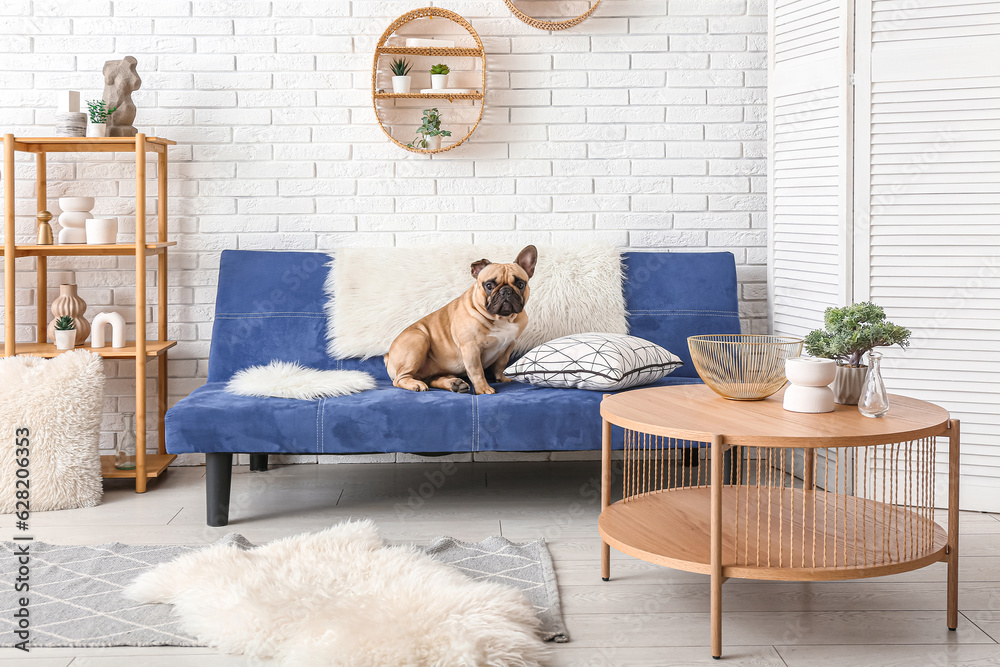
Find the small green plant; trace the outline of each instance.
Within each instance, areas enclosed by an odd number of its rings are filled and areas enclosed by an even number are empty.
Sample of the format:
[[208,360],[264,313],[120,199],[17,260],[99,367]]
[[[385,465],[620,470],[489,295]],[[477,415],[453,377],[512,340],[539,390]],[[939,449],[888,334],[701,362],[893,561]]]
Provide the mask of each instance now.
[[825,329],[814,330],[807,335],[804,341],[808,354],[818,357],[836,359],[840,364],[860,368],[864,354],[877,347],[889,346],[898,344],[903,348],[908,347],[911,331],[903,327],[887,321],[884,309],[871,302],[863,302],[840,308],[828,307],[824,315]]
[[438,64],[431,67],[430,74],[435,75],[448,75],[450,72],[450,68],[445,64]]
[[89,100],[86,102],[89,112],[89,118],[91,123],[106,123],[108,116],[112,114],[118,107],[107,107],[107,103],[103,100]]
[[444,137],[451,136],[451,132],[440,128],[441,122],[440,113],[437,108],[423,110],[422,125],[417,129],[416,136],[407,146],[411,148],[419,148],[426,149],[428,145],[427,141],[427,137],[440,136]]
[[411,68],[411,66],[405,58],[401,58],[392,61],[390,68],[394,76],[407,76]]
[[56,330],[64,331],[73,330],[75,329],[75,323],[72,317],[68,316],[61,316],[56,319],[54,326]]

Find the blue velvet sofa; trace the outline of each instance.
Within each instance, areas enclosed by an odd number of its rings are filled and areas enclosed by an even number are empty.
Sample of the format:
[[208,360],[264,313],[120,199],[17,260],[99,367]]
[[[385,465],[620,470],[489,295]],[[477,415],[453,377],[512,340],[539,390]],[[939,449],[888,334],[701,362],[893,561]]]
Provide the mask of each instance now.
[[[380,357],[368,359],[332,359],[326,353],[325,281],[330,257],[323,253],[232,251],[222,253],[207,383],[171,408],[166,415],[166,446],[169,453],[206,453],[208,525],[227,525],[233,453],[250,453],[252,469],[266,470],[267,454],[347,454],[393,452],[424,454],[493,451],[595,450],[601,447],[600,393],[581,390],[542,388],[520,383],[496,384],[497,394],[481,396],[434,390],[417,394],[392,387]],[[686,384],[700,382],[690,360],[686,337],[704,333],[739,333],[735,260],[730,253],[629,252],[624,256],[627,268],[625,292],[631,334],[656,342],[681,357],[686,364],[657,384]],[[224,387],[235,371],[275,360],[297,361],[306,366],[324,369],[356,369],[370,372],[378,381],[377,389],[348,396],[311,401],[233,396]],[[456,295],[466,286],[456,285]]]

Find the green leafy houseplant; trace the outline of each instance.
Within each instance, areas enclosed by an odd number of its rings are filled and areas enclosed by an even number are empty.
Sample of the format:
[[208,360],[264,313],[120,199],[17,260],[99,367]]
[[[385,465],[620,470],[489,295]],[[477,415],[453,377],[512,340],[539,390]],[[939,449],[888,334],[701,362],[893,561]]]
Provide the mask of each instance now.
[[440,126],[441,124],[440,111],[436,108],[423,110],[422,125],[417,129],[416,136],[407,146],[411,148],[419,148],[426,149],[428,146],[427,138],[437,136],[445,137],[451,136],[451,132],[446,130],[442,130]]
[[68,316],[62,316],[57,318],[55,322],[55,330],[62,331],[67,331],[75,329],[75,323],[72,317]]
[[448,65],[444,64],[438,64],[431,67],[430,74],[435,75],[447,75],[450,73],[450,69]]
[[87,105],[89,112],[89,118],[91,123],[105,124],[107,119],[118,107],[112,107],[108,108],[105,100],[88,100]]
[[903,348],[909,346],[910,330],[887,321],[884,309],[871,302],[863,302],[840,308],[827,308],[824,315],[825,329],[814,330],[807,335],[804,342],[808,353],[816,357],[836,359],[839,364],[856,368],[860,367],[864,354],[877,347],[898,345]]
[[407,76],[411,68],[411,66],[405,58],[401,58],[392,61],[390,68],[394,76]]

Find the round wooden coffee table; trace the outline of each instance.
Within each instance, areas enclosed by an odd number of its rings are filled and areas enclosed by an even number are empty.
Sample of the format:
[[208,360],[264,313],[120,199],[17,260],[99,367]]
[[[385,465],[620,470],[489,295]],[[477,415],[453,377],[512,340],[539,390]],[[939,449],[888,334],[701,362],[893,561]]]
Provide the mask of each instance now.
[[[951,630],[957,627],[959,422],[937,405],[901,396],[890,396],[891,409],[883,419],[864,418],[855,406],[838,406],[831,414],[804,414],[784,411],[781,392],[763,401],[728,401],[701,384],[641,389],[604,397],[600,408],[603,420],[602,501],[599,529],[602,540],[602,579],[610,579],[610,547],[645,561],[711,576],[711,648],[713,657],[721,657],[721,587],[728,578],[812,581],[874,577],[916,569],[941,561],[948,562],[947,625]],[[949,470],[948,531],[933,521],[935,465],[938,436],[948,438]],[[611,504],[612,436],[624,445],[622,500]],[[683,465],[681,454],[695,447],[707,449],[711,469]],[[727,455],[737,462],[727,472],[723,464]]]

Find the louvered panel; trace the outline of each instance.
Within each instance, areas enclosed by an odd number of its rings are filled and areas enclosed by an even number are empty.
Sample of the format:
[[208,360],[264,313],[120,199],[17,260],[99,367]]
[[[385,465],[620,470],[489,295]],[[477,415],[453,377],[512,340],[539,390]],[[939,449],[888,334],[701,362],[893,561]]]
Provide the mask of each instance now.
[[837,0],[802,0],[785,4],[776,4],[773,13],[773,21],[771,37],[771,50],[775,63],[786,62],[830,52],[838,49],[840,36],[841,9]]
[[[963,495],[969,508],[1000,510],[1000,413],[1000,192],[1000,42],[983,52],[981,36],[1000,34],[1000,1],[976,3],[927,3],[908,10],[883,1],[873,3],[873,46],[869,136],[865,167],[869,222],[868,246],[868,296],[887,309],[893,320],[914,330],[911,350],[894,350],[888,356],[884,372],[889,390],[935,401],[963,420]],[[934,71],[920,71],[922,62],[933,61]],[[938,472],[947,470],[942,457]],[[914,51],[899,50],[910,43]]]

